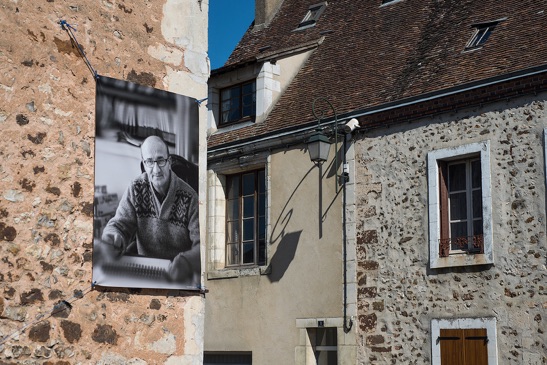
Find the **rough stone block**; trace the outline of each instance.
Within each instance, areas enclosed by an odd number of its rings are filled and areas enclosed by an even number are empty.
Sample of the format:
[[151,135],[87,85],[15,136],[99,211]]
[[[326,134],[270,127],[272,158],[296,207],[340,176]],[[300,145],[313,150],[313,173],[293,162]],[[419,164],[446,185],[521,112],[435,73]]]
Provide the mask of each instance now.
[[360,329],[364,332],[370,332],[375,330],[377,325],[377,314],[374,313],[370,314],[362,315],[358,316],[359,324]]
[[30,291],[22,293],[20,296],[20,300],[22,305],[26,305],[34,303],[39,301],[43,301],[44,300],[42,291],[40,289],[34,288],[30,290]]
[[61,329],[63,330],[63,334],[65,338],[69,343],[73,343],[77,342],[81,338],[82,332],[80,324],[72,322],[67,320],[63,320],[62,322],[61,320]]
[[118,335],[116,331],[109,325],[97,325],[92,335],[92,339],[96,342],[101,343],[106,343],[116,345],[117,343]]
[[51,325],[49,321],[44,321],[37,324],[32,327],[31,328],[29,332],[29,337],[32,341],[39,342],[46,342],[49,340],[50,336]]
[[385,342],[385,339],[383,335],[371,335],[366,337],[366,341],[367,345],[376,345],[381,344]]

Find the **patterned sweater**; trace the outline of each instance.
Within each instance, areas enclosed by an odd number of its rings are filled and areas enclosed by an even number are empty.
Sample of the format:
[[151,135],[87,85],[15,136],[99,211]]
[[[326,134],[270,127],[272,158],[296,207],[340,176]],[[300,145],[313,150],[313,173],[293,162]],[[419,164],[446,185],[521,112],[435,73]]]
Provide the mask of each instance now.
[[135,235],[138,254],[144,256],[171,260],[181,252],[190,261],[195,270],[199,270],[200,258],[200,243],[198,205],[198,195],[189,185],[172,173],[168,193],[164,200],[161,204],[155,195],[147,174],[143,173],[132,182],[122,197],[115,215],[108,223],[103,232],[103,236],[108,233],[117,233],[122,236],[126,245],[132,242]]

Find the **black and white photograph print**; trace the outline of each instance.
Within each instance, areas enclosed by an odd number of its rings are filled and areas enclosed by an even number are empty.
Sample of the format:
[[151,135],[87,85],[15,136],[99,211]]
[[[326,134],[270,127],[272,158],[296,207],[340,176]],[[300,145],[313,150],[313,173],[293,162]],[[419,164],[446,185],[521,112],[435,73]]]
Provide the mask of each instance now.
[[200,290],[201,274],[199,213],[198,208],[198,160],[199,140],[198,102],[193,98],[121,80],[100,76],[97,81],[96,105],[95,174],[93,262],[93,281],[96,285],[112,287]]

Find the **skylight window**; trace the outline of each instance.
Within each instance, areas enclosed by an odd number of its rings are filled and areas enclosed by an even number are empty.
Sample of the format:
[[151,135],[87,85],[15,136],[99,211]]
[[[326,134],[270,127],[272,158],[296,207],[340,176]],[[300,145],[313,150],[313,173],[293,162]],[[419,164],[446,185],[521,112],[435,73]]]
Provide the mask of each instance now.
[[466,45],[465,50],[477,49],[482,47],[484,43],[488,40],[495,28],[503,19],[499,20],[493,21],[492,22],[476,24],[472,25],[474,32],[471,38]]
[[302,29],[314,26],[317,21],[325,9],[327,4],[327,2],[324,2],[310,6],[306,14],[298,26],[297,29]]

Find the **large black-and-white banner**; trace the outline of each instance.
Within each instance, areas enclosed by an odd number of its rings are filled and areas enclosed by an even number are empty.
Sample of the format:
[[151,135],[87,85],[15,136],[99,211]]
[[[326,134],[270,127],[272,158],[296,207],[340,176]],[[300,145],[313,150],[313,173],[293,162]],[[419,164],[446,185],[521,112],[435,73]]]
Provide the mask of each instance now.
[[96,100],[95,181],[94,210],[93,282],[99,286],[199,290],[201,280],[199,219],[198,208],[198,103],[192,98],[116,79],[101,76],[97,81]]

